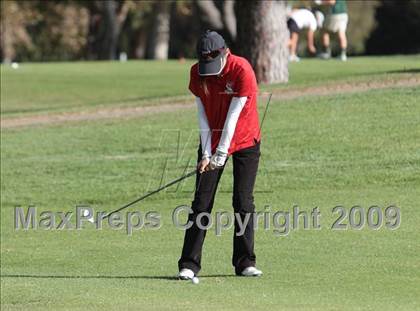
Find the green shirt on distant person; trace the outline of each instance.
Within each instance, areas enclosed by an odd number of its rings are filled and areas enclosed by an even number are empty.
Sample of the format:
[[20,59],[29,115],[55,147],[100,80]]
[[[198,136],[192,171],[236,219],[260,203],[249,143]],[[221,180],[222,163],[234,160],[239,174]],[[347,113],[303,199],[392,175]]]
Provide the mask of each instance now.
[[347,7],[346,0],[336,0],[335,4],[332,6],[331,11],[332,14],[340,14],[347,13]]

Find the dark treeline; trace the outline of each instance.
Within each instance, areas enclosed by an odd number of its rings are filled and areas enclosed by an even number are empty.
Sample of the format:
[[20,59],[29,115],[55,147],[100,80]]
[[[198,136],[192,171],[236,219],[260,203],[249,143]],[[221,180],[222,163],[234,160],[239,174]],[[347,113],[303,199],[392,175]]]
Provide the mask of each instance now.
[[398,1],[382,1],[381,5],[377,8],[375,15],[377,26],[372,33],[366,44],[366,52],[369,54],[394,54],[399,53],[403,54],[416,53],[420,53],[420,0],[400,0]]
[[[196,0],[170,1],[99,0],[95,1],[51,0],[14,1],[1,1],[1,57],[3,62],[18,61],[39,61],[95,59],[116,59],[120,57],[154,59],[179,58],[190,58],[195,56],[195,41],[199,33],[205,29],[210,28],[218,31],[226,38],[229,45],[234,51],[237,40],[237,13],[242,11],[233,0],[200,1]],[[349,53],[354,54],[363,54],[420,53],[420,1],[412,0],[367,0],[365,1],[348,1],[350,20],[348,31],[349,43]],[[311,6],[312,0],[288,1],[294,5]]]
[[233,44],[236,34],[236,22],[234,10],[234,1],[138,1],[130,0],[118,1],[110,0],[84,1],[33,0],[29,1],[2,1],[1,20],[1,56],[3,61],[38,61],[92,59],[117,59],[122,52],[130,58],[163,59],[170,58],[193,57],[195,50],[194,45],[198,34],[205,29],[210,28],[218,31],[224,35],[229,44]]

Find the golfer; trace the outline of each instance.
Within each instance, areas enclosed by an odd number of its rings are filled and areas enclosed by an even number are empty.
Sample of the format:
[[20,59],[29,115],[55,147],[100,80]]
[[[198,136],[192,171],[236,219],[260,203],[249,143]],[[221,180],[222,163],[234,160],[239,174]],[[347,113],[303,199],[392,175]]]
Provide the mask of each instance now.
[[[181,257],[178,263],[180,279],[192,279],[201,269],[202,248],[206,233],[198,224],[197,216],[201,213],[211,213],[218,184],[229,156],[231,156],[233,164],[233,207],[236,215],[235,219],[232,262],[236,275],[245,276],[259,276],[263,273],[255,267],[253,215],[255,207],[253,201],[253,190],[257,172],[260,154],[260,131],[257,108],[257,95],[258,89],[255,75],[251,66],[246,59],[232,54],[226,46],[224,39],[217,32],[207,31],[202,35],[197,44],[198,63],[193,65],[190,72],[190,78],[189,89],[195,96],[197,106],[200,131],[200,145],[198,149],[198,160],[196,182],[196,188],[192,208],[193,213],[189,214],[189,219],[193,224],[185,233],[184,243]],[[240,218],[245,228],[244,233],[240,235],[240,226],[236,218]],[[200,221],[202,228],[208,224],[208,217],[203,217]]]
[[310,10],[306,9],[293,9],[290,14],[287,21],[287,25],[290,33],[290,38],[288,43],[289,49],[289,61],[294,62],[298,62],[301,60],[297,55],[297,51],[299,36],[303,29],[307,29],[307,48],[310,53],[315,54],[316,50],[314,43],[314,33],[317,28],[317,21],[315,16]]
[[323,51],[319,56],[324,59],[331,59],[330,37],[330,33],[337,34],[341,51],[339,57],[340,60],[345,61],[347,60],[347,39],[346,32],[348,21],[348,17],[346,0],[324,0],[320,3],[327,6],[326,16],[322,36]]

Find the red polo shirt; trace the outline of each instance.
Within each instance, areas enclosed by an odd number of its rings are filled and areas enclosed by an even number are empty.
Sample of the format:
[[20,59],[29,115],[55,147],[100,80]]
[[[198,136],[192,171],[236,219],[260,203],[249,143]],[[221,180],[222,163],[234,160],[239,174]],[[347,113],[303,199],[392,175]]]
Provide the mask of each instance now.
[[203,104],[212,134],[212,153],[214,153],[219,143],[222,132],[232,97],[247,97],[246,103],[240,114],[230,146],[228,153],[231,154],[242,149],[253,146],[256,142],[260,141],[260,134],[259,121],[257,107],[257,98],[258,88],[254,72],[251,66],[246,59],[232,54],[228,54],[227,62],[221,74],[217,76],[213,76],[201,77],[198,72],[198,63],[194,64],[191,68],[189,90],[196,96],[200,98]]

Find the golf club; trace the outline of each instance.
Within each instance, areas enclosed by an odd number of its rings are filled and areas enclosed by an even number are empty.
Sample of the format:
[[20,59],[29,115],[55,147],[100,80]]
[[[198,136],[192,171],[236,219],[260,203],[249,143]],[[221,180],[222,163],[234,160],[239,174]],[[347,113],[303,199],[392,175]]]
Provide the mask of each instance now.
[[192,171],[158,188],[144,195],[129,203],[128,203],[121,207],[113,211],[102,217],[102,219],[105,219],[109,217],[113,214],[131,206],[147,198],[148,197],[153,195],[169,187],[182,181],[187,178],[192,176],[195,175],[195,174],[197,170],[196,169]]
[[[158,188],[144,195],[129,203],[128,203],[121,207],[113,211],[102,217],[102,219],[105,219],[109,217],[113,214],[129,207],[147,198],[148,197],[160,192],[161,191],[188,178],[196,174],[197,170],[198,169],[194,169],[194,170]],[[271,102],[272,94],[273,93],[269,93],[269,96],[265,109],[262,119],[260,129],[260,134],[262,129],[262,128],[270,102]],[[201,177],[200,180],[201,182]]]

